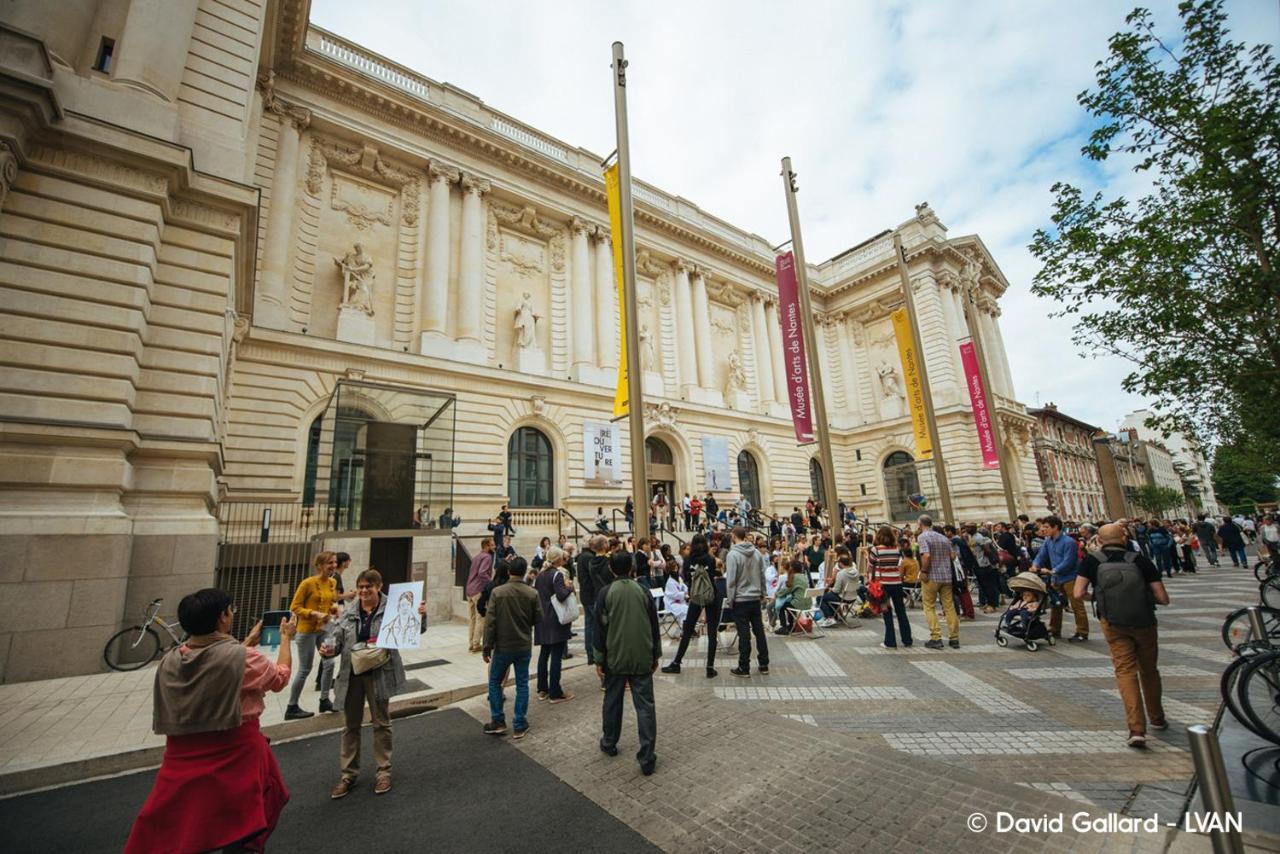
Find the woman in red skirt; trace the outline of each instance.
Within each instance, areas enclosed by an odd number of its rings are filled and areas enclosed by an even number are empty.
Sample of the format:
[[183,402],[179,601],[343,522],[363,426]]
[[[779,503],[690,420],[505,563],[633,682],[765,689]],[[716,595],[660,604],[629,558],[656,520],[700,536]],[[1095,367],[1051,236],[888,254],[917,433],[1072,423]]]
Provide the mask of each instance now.
[[154,691],[153,730],[167,737],[165,753],[153,789],[134,824],[125,850],[126,854],[207,852],[215,850],[262,851],[289,797],[277,763],[259,727],[266,691],[278,692],[289,684],[292,639],[297,627],[293,618],[281,624],[280,652],[274,664],[255,648],[262,624],[256,625],[242,645],[229,634],[235,610],[228,593],[210,587],[184,597],[178,607],[178,620],[190,636],[185,643],[166,654],[157,668]]

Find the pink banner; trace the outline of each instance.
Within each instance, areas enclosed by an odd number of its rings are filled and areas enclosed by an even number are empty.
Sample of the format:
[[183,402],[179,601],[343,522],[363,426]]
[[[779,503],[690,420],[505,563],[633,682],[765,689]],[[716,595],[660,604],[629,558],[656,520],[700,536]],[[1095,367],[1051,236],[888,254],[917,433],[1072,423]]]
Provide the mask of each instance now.
[[791,251],[776,257],[776,270],[779,292],[779,321],[781,326],[783,355],[788,391],[788,397],[796,438],[799,444],[808,444],[815,441],[803,333],[803,329],[794,259]]
[[960,344],[960,352],[976,425],[984,467],[990,469],[999,468],[999,457],[992,428],[990,411],[973,343],[971,341]]

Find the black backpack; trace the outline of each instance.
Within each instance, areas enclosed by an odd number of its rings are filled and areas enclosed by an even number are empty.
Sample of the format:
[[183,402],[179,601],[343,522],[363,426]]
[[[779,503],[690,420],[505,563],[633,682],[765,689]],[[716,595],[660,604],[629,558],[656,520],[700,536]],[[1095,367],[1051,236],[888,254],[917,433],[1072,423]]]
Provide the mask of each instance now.
[[1095,557],[1099,560],[1094,587],[1095,612],[1098,617],[1117,627],[1132,628],[1150,627],[1156,624],[1154,597],[1141,569],[1136,564],[1137,553],[1127,551],[1120,560],[1111,560],[1103,553],[1095,553]]

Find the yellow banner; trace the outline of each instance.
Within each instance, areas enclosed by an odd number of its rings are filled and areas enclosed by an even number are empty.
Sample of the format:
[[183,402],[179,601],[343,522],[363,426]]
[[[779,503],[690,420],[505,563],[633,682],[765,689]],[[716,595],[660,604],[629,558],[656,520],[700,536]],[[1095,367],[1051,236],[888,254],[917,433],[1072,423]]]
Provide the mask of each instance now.
[[924,404],[924,389],[907,312],[904,307],[891,312],[891,320],[894,331],[904,375],[904,390],[910,411],[915,442],[919,457],[923,459],[932,459],[933,452]]
[[619,315],[618,329],[619,353],[619,364],[613,411],[613,416],[615,420],[629,415],[629,393],[628,380],[626,303],[624,291],[623,257],[621,229],[621,209],[618,168],[616,163],[606,169],[604,173],[610,222],[615,282]]

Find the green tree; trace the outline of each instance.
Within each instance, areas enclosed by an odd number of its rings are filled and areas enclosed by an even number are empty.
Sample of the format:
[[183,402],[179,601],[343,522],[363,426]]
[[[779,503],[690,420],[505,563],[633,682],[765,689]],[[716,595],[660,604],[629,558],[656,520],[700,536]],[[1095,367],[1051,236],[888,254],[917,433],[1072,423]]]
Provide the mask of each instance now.
[[1099,123],[1081,153],[1092,162],[1119,158],[1150,180],[1150,192],[1135,201],[1086,194],[1070,184],[1056,183],[1052,227],[1038,230],[1030,248],[1043,265],[1033,281],[1033,292],[1058,302],[1057,314],[1076,317],[1076,343],[1092,350],[1119,355],[1134,363],[1122,388],[1154,400],[1161,430],[1179,429],[1215,444],[1239,440],[1254,443],[1270,471],[1280,468],[1280,420],[1273,415],[1280,394],[1280,276],[1275,267],[1280,241],[1280,71],[1268,46],[1247,47],[1229,39],[1221,0],[1188,0],[1179,6],[1183,38],[1171,48],[1156,35],[1149,11],[1138,8],[1125,19],[1129,29],[1110,38],[1108,57],[1097,64],[1096,87],[1080,94],[1078,100]]
[[1129,496],[1134,505],[1154,517],[1163,517],[1166,512],[1182,505],[1185,500],[1183,493],[1179,490],[1164,486],[1147,484],[1132,489]]
[[1212,464],[1212,478],[1216,495],[1219,501],[1229,506],[1274,502],[1280,494],[1277,488],[1277,479],[1280,474],[1274,469],[1268,469],[1254,446],[1242,443],[1223,444],[1216,449]]

